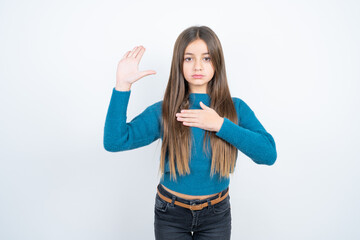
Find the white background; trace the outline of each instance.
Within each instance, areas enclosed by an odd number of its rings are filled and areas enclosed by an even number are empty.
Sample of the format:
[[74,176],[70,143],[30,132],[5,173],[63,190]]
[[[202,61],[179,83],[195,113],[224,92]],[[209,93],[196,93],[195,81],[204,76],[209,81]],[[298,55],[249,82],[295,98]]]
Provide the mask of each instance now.
[[168,79],[174,42],[182,30],[193,25],[206,25],[213,29],[220,39],[224,52],[229,85],[232,96],[241,98],[249,105],[265,128],[275,139],[278,157],[274,166],[258,165],[240,151],[236,170],[230,181],[232,216],[232,239],[262,240],[345,239],[360,239],[359,149],[360,9],[359,1],[278,1],[156,1],[0,1],[0,96],[1,100],[0,211],[0,239],[47,239],[88,239],[154,239],[153,226],[155,193],[160,177],[158,170],[161,144],[160,139],[145,147],[124,152],[110,153],[103,148],[103,130],[108,106],[115,81],[117,63],[125,52],[140,44],[147,48],[138,70],[156,70],[157,74],[142,78],[132,86],[127,118],[128,122],[151,104],[162,99]]

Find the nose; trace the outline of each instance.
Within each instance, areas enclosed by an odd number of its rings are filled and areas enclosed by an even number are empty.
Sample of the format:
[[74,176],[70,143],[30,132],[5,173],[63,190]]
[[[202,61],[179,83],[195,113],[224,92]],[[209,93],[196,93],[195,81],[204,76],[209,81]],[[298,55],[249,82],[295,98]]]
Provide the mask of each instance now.
[[197,70],[201,70],[202,68],[202,66],[201,61],[196,60],[194,64],[194,69]]

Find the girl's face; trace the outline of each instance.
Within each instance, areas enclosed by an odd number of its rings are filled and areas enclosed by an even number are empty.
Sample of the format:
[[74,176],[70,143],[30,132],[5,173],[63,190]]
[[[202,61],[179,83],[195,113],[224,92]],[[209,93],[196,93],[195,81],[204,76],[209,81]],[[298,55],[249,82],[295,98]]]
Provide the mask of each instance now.
[[[185,50],[183,65],[183,74],[185,78],[189,85],[189,91],[192,93],[206,93],[207,85],[212,78],[214,74],[214,68],[208,52],[207,44],[201,39],[197,39],[188,45]],[[195,76],[199,74],[201,76]]]

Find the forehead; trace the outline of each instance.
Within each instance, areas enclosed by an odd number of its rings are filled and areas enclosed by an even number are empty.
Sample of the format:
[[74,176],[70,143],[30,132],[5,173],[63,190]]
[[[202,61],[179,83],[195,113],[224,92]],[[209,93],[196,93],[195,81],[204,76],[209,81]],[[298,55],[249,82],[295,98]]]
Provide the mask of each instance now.
[[194,55],[201,55],[208,54],[208,50],[207,45],[204,40],[198,39],[192,42],[187,46],[185,50],[185,54]]

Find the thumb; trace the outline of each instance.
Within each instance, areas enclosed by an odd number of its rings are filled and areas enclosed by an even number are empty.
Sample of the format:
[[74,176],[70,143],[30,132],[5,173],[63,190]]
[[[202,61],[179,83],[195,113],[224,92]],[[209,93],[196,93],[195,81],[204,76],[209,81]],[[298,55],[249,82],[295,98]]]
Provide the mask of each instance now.
[[140,79],[141,78],[148,75],[155,74],[156,74],[156,71],[152,70],[146,70],[148,71],[144,71],[140,72],[140,77],[141,75]]
[[209,107],[205,105],[202,101],[200,101],[200,105],[202,109],[208,109]]

